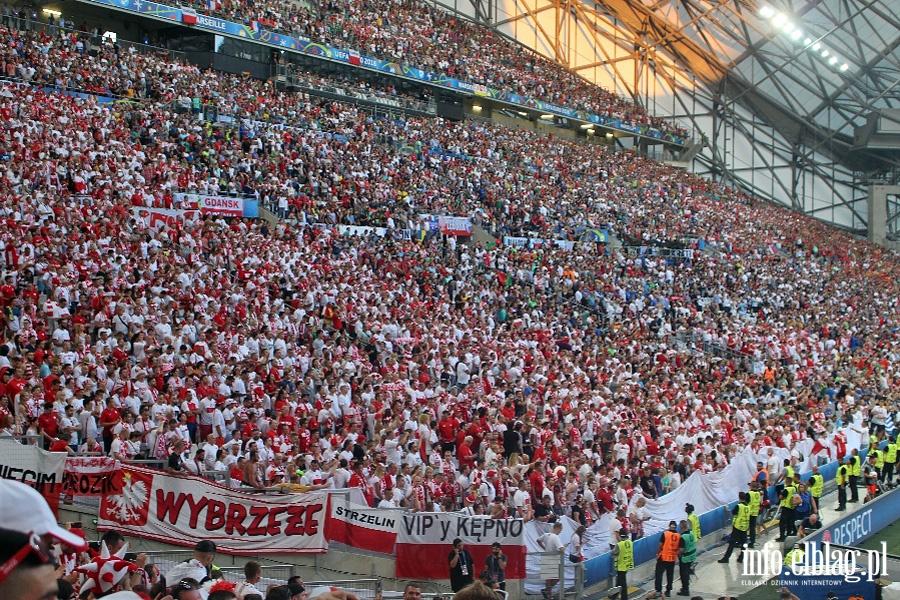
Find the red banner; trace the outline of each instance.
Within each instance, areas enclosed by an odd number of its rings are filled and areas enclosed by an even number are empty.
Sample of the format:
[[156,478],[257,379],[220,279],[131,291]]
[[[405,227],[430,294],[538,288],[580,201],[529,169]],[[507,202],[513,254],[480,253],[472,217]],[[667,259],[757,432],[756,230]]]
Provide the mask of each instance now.
[[104,531],[114,529],[124,534],[182,546],[193,546],[200,538],[214,541],[221,552],[228,554],[254,553],[259,554],[303,553],[322,553],[328,548],[324,533],[328,495],[325,491],[301,494],[260,494],[227,488],[200,477],[171,475],[164,472],[129,466],[124,469],[122,492],[103,497],[98,516],[98,530]]
[[417,513],[404,515],[399,527],[396,548],[396,577],[401,578],[426,579],[449,579],[449,556],[454,538],[459,538],[464,542],[473,559],[475,577],[484,569],[486,559],[491,552],[493,542],[499,542],[508,561],[505,575],[506,579],[525,579],[526,548],[523,534],[524,522],[520,519],[491,519],[483,517],[469,517],[454,513]]
[[393,554],[395,542],[397,537],[397,530],[401,523],[402,515],[396,511],[389,511],[351,504],[349,505],[333,500],[328,525],[327,535],[328,540],[344,544],[354,548],[387,554]]
[[123,481],[122,465],[119,461],[107,456],[68,456],[66,460],[63,478],[63,493],[68,496],[104,496],[121,494]]

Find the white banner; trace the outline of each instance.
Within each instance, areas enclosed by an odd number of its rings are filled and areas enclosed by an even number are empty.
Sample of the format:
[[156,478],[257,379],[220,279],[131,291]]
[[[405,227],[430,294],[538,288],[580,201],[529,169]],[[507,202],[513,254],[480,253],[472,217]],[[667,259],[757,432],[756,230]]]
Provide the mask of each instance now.
[[0,478],[21,482],[31,486],[39,488],[46,484],[62,484],[63,476],[67,453],[61,452],[48,452],[33,445],[23,445],[13,439],[6,439],[0,438]]
[[402,511],[371,508],[366,505],[361,505],[349,503],[342,503],[339,499],[333,498],[327,537],[331,541],[338,542],[356,548],[387,554],[393,554],[399,523],[402,519]]
[[132,207],[132,217],[140,221],[143,221],[146,226],[153,229],[157,229],[163,226],[174,227],[180,227],[186,224],[196,223],[200,217],[200,212],[196,210],[163,209],[143,207]]
[[203,213],[207,214],[209,213],[240,217],[243,215],[244,206],[244,202],[243,198],[209,195],[190,193],[177,193],[173,195],[176,202],[186,203],[188,209],[198,209]]
[[114,529],[125,534],[181,546],[193,546],[198,540],[205,539],[215,542],[220,552],[234,554],[252,552],[257,554],[290,553],[320,553],[326,551],[325,526],[327,515],[328,494],[324,492],[266,495],[227,488],[200,477],[171,475],[160,471],[126,466],[121,494],[103,497],[98,517],[98,529],[102,531]]
[[448,571],[447,558],[454,539],[460,538],[473,556],[474,565],[484,565],[494,542],[499,542],[508,558],[506,579],[517,579],[525,577],[525,561],[526,553],[524,533],[524,522],[520,519],[492,519],[485,517],[472,517],[457,513],[416,513],[404,515],[400,521],[396,547],[396,577],[404,578],[446,579]]

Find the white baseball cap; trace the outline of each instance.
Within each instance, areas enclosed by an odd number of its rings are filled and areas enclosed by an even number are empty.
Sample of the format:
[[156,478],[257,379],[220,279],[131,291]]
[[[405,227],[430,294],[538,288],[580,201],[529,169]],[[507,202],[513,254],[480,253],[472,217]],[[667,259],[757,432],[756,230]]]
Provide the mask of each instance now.
[[35,490],[27,485],[18,482],[6,480],[0,480],[0,528],[27,534],[34,533],[40,536],[47,535],[63,543],[78,549],[83,549],[87,547],[85,539],[78,535],[58,525],[57,521],[44,498]]

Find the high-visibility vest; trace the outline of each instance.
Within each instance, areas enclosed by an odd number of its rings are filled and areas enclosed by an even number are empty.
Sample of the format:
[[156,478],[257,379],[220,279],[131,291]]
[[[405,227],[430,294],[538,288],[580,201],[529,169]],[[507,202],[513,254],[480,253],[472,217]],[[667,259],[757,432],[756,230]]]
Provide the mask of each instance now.
[[900,449],[900,444],[893,443],[889,443],[886,447],[885,458],[885,462],[890,463],[896,463],[897,461],[898,449]]
[[793,508],[792,500],[793,496],[796,492],[796,488],[791,485],[790,486],[786,486],[784,490],[785,494],[785,498],[781,502],[781,506],[787,508]]
[[794,471],[792,467],[791,466],[787,466],[786,468],[787,472],[786,478],[785,479],[786,485],[793,481]]
[[837,469],[836,480],[836,484],[839,486],[843,485],[848,482],[849,478],[849,467],[846,465],[842,465]]
[[861,473],[861,463],[859,455],[852,455],[852,463],[850,475],[852,476],[859,477]]
[[682,539],[684,546],[681,558],[681,563],[693,563],[696,558],[696,541],[693,532],[689,531],[681,534]]
[[824,486],[824,477],[819,474],[815,474],[810,478],[814,481],[811,487],[810,486],[810,491],[813,497],[817,499],[821,497],[823,492]]
[[[754,479],[764,490],[768,485],[768,473],[765,469],[761,469],[755,474]],[[760,478],[760,474],[763,474],[764,476],[761,480]]]
[[618,549],[618,553],[616,557],[615,566],[617,571],[626,572],[634,568],[633,551],[633,542],[629,540],[622,540],[617,543]]
[[736,506],[738,511],[734,518],[733,523],[734,528],[742,531],[746,531],[749,529],[750,517],[750,510],[748,505],[741,503]]
[[877,443],[877,438],[875,434],[870,434],[869,443],[869,445],[870,449],[874,447],[877,447],[878,441]]
[[751,499],[750,500],[748,505],[750,514],[750,516],[757,516],[759,513],[761,505],[761,494],[757,491],[752,490],[748,492]]
[[681,536],[678,533],[670,531],[665,531],[663,534],[664,540],[662,549],[659,552],[658,557],[665,562],[677,562],[678,556],[677,552],[680,545]]
[[695,514],[691,512],[687,519],[691,526],[691,529],[694,536],[695,540],[701,539],[701,533],[699,517]]
[[876,460],[875,467],[880,470],[884,465],[884,453],[877,449],[872,451],[871,456],[875,456]]
[[793,556],[796,555],[798,557],[796,561],[798,565],[803,564],[802,559],[804,555],[804,551],[799,548],[794,548],[786,554],[783,562],[784,566],[791,566],[793,561]]

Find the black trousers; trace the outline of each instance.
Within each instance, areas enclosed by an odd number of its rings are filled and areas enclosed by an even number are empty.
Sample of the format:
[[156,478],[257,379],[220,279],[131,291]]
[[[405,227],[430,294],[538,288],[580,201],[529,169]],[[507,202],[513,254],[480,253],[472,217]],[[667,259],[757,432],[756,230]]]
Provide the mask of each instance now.
[[671,596],[674,582],[674,578],[675,562],[664,561],[658,558],[657,560],[655,574],[655,591],[661,594],[662,592],[663,574],[665,573],[667,582],[666,591],[666,596]]
[[881,480],[883,482],[890,484],[894,473],[895,463],[891,463],[885,462],[881,475],[882,475]]
[[838,509],[845,509],[847,501],[847,494],[846,485],[838,487]]
[[748,537],[748,542],[751,546],[755,545],[756,540],[757,530],[758,515],[750,516],[750,525],[747,533]]
[[859,502],[858,489],[859,476],[855,475],[850,475],[849,477],[850,491],[851,493],[849,502]]
[[619,600],[627,600],[628,596],[628,587],[626,579],[627,571],[617,571],[616,580],[616,586],[621,588],[619,596]]
[[794,508],[782,507],[779,522],[780,537],[785,537],[795,535],[797,531],[795,523],[796,517],[796,512]]
[[746,542],[747,538],[747,532],[739,530],[733,527],[731,533],[728,549],[723,557],[723,560],[729,560],[735,548],[740,549],[739,561],[743,556],[743,546]]
[[689,595],[690,591],[690,578],[692,571],[692,563],[687,563],[679,561],[679,573],[681,584],[681,591],[682,591]]

